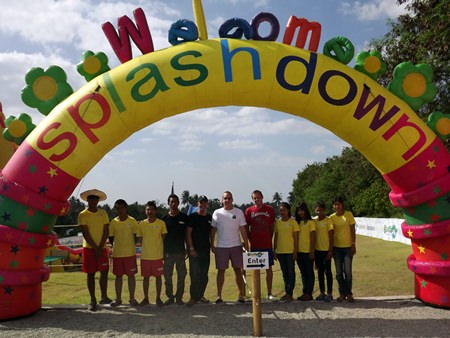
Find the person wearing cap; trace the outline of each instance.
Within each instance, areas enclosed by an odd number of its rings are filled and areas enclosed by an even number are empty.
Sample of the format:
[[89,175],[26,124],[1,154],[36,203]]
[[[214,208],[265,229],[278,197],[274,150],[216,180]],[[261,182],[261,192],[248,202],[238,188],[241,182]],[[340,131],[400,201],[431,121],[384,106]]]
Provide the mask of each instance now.
[[114,307],[121,305],[122,301],[123,274],[128,277],[129,305],[135,306],[139,305],[135,297],[135,291],[136,283],[135,274],[137,273],[136,246],[135,236],[137,229],[137,223],[136,219],[129,215],[127,209],[128,205],[126,201],[122,199],[118,199],[114,204],[114,208],[117,213],[117,217],[112,220],[109,225],[109,236],[110,242],[113,247],[113,273],[115,276],[115,283],[116,299],[110,305]]
[[275,218],[274,210],[272,206],[263,203],[263,193],[259,190],[254,190],[251,195],[254,205],[245,210],[245,214],[247,225],[247,229],[249,236],[251,251],[256,252],[268,252],[269,262],[269,267],[266,271],[266,282],[268,295],[267,299],[272,301],[277,299],[272,294],[272,290],[273,274],[272,267],[274,264],[273,239]]
[[198,200],[197,204],[198,210],[189,216],[189,221],[186,233],[186,239],[189,251],[189,259],[191,286],[190,287],[190,299],[187,304],[187,306],[191,306],[199,302],[209,303],[209,301],[203,296],[208,282],[208,275],[210,263],[210,242],[211,224],[212,216],[207,213],[208,203],[208,198],[202,194]]
[[[240,209],[234,207],[232,193],[226,190],[222,195],[222,201],[223,207],[214,211],[212,217],[211,242],[211,249],[215,256],[217,272],[217,293],[216,304],[222,303],[222,292],[225,276],[225,272],[228,268],[229,262],[231,260],[233,269],[235,274],[235,281],[238,288],[239,294],[238,302],[244,303],[245,287],[241,272],[243,265],[242,244],[245,250],[249,249],[248,244],[246,226],[246,222],[244,214]],[[214,241],[217,232],[217,246],[215,246]]]
[[[183,297],[185,286],[185,279],[187,274],[187,270],[185,260],[187,258],[186,241],[186,229],[188,222],[188,216],[178,209],[179,203],[178,195],[172,194],[168,198],[169,211],[162,219],[166,224],[167,230],[167,234],[164,240],[164,269],[165,289],[167,298],[168,298],[164,304],[169,305],[175,302],[179,305],[184,305]],[[172,279],[174,267],[176,268],[177,274],[177,288],[175,296],[173,292],[173,284]]]
[[87,285],[91,300],[88,309],[95,312],[97,308],[97,302],[95,294],[95,275],[98,270],[100,274],[99,282],[101,294],[100,304],[109,304],[113,301],[107,295],[107,286],[109,267],[109,261],[108,252],[106,246],[106,241],[108,237],[108,231],[109,219],[107,213],[103,210],[98,208],[99,201],[103,201],[107,198],[105,193],[96,189],[86,191],[80,194],[81,199],[88,203],[87,208],[81,212],[78,217],[78,225],[80,226],[83,236],[82,272],[87,273]]

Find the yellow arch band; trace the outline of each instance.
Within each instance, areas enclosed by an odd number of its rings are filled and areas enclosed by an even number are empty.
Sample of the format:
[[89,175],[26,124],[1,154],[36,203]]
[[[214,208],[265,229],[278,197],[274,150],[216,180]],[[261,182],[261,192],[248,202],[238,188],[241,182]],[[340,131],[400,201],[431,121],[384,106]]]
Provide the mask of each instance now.
[[213,39],[186,43],[138,57],[96,78],[80,89],[54,109],[46,119],[40,123],[27,140],[40,154],[71,175],[80,179],[110,150],[126,139],[133,133],[153,123],[170,116],[201,108],[232,105],[264,107],[302,117],[329,130],[358,149],[384,175],[402,166],[417,155],[433,141],[435,135],[405,103],[368,77],[328,57],[276,42],[235,40],[231,39]]

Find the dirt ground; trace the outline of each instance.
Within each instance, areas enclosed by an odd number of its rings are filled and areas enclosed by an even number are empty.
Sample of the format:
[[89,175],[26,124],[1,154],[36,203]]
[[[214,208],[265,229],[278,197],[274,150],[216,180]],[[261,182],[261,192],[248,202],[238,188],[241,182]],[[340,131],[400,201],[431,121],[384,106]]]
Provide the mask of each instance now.
[[[248,300],[244,305],[232,302],[221,304],[198,304],[192,307],[172,305],[159,308],[154,305],[139,307],[121,306],[117,308],[102,305],[97,312],[88,312],[86,305],[49,306],[28,317],[0,322],[0,336],[5,337],[139,337],[147,336],[166,337],[253,337],[252,301]],[[412,297],[358,298],[355,303],[333,301],[329,303],[315,301],[305,302],[295,301],[288,303],[262,301],[262,336],[271,337],[450,337],[450,310],[433,308],[423,304]]]

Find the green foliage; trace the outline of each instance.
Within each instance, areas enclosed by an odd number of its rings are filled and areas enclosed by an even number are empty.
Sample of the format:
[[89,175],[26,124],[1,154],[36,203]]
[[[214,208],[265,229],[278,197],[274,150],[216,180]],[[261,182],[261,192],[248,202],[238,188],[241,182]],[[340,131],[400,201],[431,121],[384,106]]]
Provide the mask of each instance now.
[[427,115],[434,111],[440,111],[446,114],[450,113],[450,89],[449,85],[450,73],[450,55],[449,51],[450,45],[450,0],[397,0],[398,4],[407,3],[408,14],[399,16],[396,21],[388,21],[389,30],[382,38],[371,40],[369,48],[381,51],[387,66],[387,72],[380,77],[380,81],[385,85],[391,81],[394,68],[402,62],[410,61],[415,64],[422,63],[428,64],[434,72],[434,81],[437,85],[438,91],[435,101],[428,104],[421,109],[422,114]]
[[400,217],[401,213],[392,206],[388,196],[389,188],[387,184],[383,179],[381,175],[363,155],[353,148],[344,148],[340,156],[335,156],[327,159],[325,163],[315,163],[306,166],[303,170],[298,172],[296,179],[294,179],[291,193],[289,199],[293,208],[302,201],[305,201],[312,212],[317,200],[323,200],[328,207],[327,212],[332,213],[331,203],[334,196],[339,195],[343,196],[346,201],[346,208],[353,211],[356,216],[379,217]]

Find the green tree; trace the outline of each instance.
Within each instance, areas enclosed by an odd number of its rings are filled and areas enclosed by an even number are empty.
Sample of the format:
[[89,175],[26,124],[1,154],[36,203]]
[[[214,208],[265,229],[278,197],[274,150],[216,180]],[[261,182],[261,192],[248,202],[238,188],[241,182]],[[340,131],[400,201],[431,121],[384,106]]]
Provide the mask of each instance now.
[[415,64],[426,63],[433,69],[435,82],[438,88],[438,92],[435,100],[422,108],[421,112],[424,117],[435,110],[450,114],[450,89],[449,85],[450,73],[450,0],[397,0],[398,5],[406,3],[407,13],[399,16],[396,20],[388,22],[389,30],[383,37],[371,41],[368,47],[381,51],[387,66],[387,71],[379,80],[386,86],[392,78],[393,69],[402,62],[409,61]]

